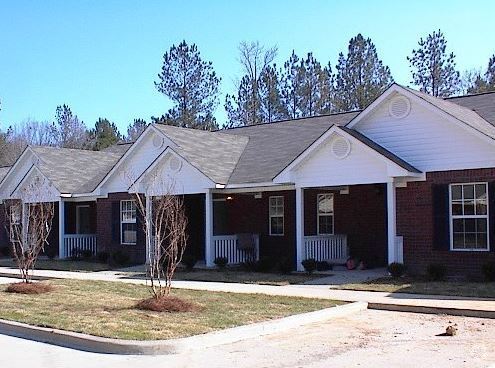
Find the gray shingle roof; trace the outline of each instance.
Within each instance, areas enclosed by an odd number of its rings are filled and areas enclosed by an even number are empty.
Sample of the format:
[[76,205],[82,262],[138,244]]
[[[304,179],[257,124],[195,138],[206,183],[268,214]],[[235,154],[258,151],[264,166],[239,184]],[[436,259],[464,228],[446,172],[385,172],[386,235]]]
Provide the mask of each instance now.
[[178,146],[177,152],[181,155],[189,162],[216,183],[226,184],[248,142],[248,137],[226,134],[222,132],[213,132],[182,128],[167,125],[155,124],[154,126],[161,131]]
[[327,130],[333,125],[343,125],[348,123],[358,112],[345,113],[298,119],[231,129],[220,131],[225,134],[240,135],[249,137],[249,141],[236,167],[229,180],[229,184],[269,182]]
[[493,125],[495,125],[495,90],[494,92],[490,92],[472,95],[460,96],[448,98],[446,100],[455,104],[463,106],[469,109],[474,111],[483,118]]
[[460,104],[454,103],[456,100],[446,100],[432,96],[422,92],[406,87],[411,92],[420,98],[439,108],[469,126],[495,140],[495,127],[486,120],[481,117],[478,113]]
[[60,193],[70,193],[72,194],[92,192],[101,181],[121,157],[124,153],[119,153],[73,149],[51,147],[33,146],[32,149],[40,159],[38,166],[44,175],[50,180]]

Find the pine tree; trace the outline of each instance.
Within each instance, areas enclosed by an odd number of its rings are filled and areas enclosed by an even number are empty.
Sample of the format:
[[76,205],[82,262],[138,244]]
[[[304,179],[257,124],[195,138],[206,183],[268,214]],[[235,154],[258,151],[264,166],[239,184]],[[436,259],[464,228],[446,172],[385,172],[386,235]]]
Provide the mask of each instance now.
[[271,122],[284,119],[287,114],[284,110],[284,108],[281,102],[280,81],[279,73],[275,64],[267,66],[261,75],[259,89],[259,93],[262,121],[265,122]]
[[252,125],[253,121],[258,121],[249,115],[252,111],[252,104],[251,99],[253,94],[252,89],[253,85],[248,76],[244,76],[241,80],[238,87],[237,95],[226,95],[225,104],[225,109],[227,113],[228,121],[226,125],[227,128]]
[[127,142],[133,142],[137,140],[141,134],[146,129],[148,125],[146,121],[143,119],[137,118],[139,119],[134,119],[133,123],[129,124],[127,128],[127,134],[125,138],[126,143]]
[[164,53],[162,71],[158,76],[159,80],[155,84],[156,88],[173,102],[174,106],[161,118],[154,118],[159,122],[183,127],[210,130],[214,129],[218,126],[213,115],[218,103],[218,98],[220,78],[216,75],[211,62],[203,61],[195,43],[189,46],[184,40],[178,46],[173,45],[168,52]]
[[327,67],[322,68],[320,63],[314,58],[312,53],[308,53],[307,58],[301,62],[302,81],[301,82],[301,115],[304,117],[309,117],[330,112],[332,103],[331,99],[332,81],[330,65]]
[[122,139],[122,137],[116,125],[112,122],[107,119],[99,118],[97,122],[95,123],[95,127],[89,131],[90,142],[89,145],[91,149],[96,150],[101,150],[114,145]]
[[412,56],[407,58],[410,63],[413,78],[412,83],[420,87],[421,91],[425,92],[437,97],[448,97],[458,92],[461,88],[460,72],[456,71],[455,55],[453,53],[447,54],[447,42],[442,32],[439,30],[428,35],[426,39],[421,38],[419,42],[419,48],[412,51]]
[[495,55],[491,56],[486,70],[484,74],[480,71],[471,71],[465,72],[463,79],[463,83],[464,89],[468,94],[488,92],[495,91]]
[[337,111],[348,111],[358,109],[363,109],[367,106],[387,88],[393,81],[389,67],[384,65],[379,58],[375,47],[370,38],[365,39],[360,33],[357,36],[351,39],[349,43],[347,57],[342,53],[339,54],[335,79],[335,103]]
[[74,115],[68,105],[64,105],[56,107],[56,122],[54,123],[57,127],[58,145],[65,148],[76,148],[80,149],[85,147],[87,145],[88,137],[86,127],[83,122],[78,119],[77,115]]
[[293,119],[302,116],[303,93],[303,88],[302,84],[303,78],[303,72],[300,60],[293,49],[293,51],[289,59],[285,62],[283,67],[282,90],[282,102],[287,112],[287,117]]

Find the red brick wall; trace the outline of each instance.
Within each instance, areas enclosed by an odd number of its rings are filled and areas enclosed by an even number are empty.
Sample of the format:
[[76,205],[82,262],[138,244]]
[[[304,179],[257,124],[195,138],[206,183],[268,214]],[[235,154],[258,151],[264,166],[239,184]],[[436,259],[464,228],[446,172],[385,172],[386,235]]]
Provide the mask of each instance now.
[[317,189],[305,189],[305,235],[317,235],[317,195],[323,193],[334,193],[334,234],[347,234],[348,243],[351,256],[363,260],[370,266],[381,266],[387,263],[387,226],[386,203],[386,187],[383,183],[374,185],[355,185],[349,187],[349,194],[341,194],[337,191],[333,191]]
[[[438,263],[446,265],[449,274],[472,277],[479,277],[481,273],[481,266],[488,261],[495,261],[495,254],[491,245],[492,252],[462,252],[434,249],[433,242],[434,233],[433,218],[433,202],[432,187],[436,184],[443,184],[469,182],[490,182],[495,180],[495,169],[476,169],[470,170],[435,172],[427,173],[426,181],[408,183],[406,188],[397,188],[397,234],[404,236],[404,261],[410,273],[424,273],[428,264],[433,263]],[[493,208],[489,216],[495,216]]]
[[[113,193],[108,195],[108,198],[98,199],[96,203],[97,215],[96,227],[98,251],[101,252],[107,252],[111,254],[116,251],[121,250],[128,253],[133,263],[145,263],[146,252],[145,243],[133,245],[124,245],[120,244],[120,232],[117,240],[113,240],[112,231],[112,225],[114,221],[112,217],[112,203],[120,203],[121,200],[133,199],[133,195],[126,193]],[[120,231],[120,225],[118,230]]]

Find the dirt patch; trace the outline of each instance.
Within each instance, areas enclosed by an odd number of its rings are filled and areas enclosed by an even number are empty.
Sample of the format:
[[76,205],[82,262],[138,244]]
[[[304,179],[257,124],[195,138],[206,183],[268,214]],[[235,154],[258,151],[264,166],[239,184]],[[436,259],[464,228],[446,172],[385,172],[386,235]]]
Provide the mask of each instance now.
[[173,313],[188,312],[193,312],[201,310],[200,306],[195,303],[189,301],[178,297],[168,295],[170,296],[164,296],[157,298],[153,297],[139,301],[136,306],[138,309],[159,312],[169,312]]
[[8,285],[5,291],[10,293],[29,294],[42,294],[50,292],[54,290],[53,286],[46,283],[34,282],[25,283],[27,282],[21,282],[17,283],[13,283]]

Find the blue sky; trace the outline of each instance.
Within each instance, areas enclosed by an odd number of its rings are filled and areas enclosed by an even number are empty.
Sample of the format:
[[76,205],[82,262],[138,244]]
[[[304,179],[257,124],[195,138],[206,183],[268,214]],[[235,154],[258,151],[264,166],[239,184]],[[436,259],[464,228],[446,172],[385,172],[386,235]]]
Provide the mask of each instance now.
[[216,115],[221,124],[225,119],[223,106],[224,94],[233,91],[233,82],[241,72],[236,54],[239,42],[256,40],[267,46],[278,45],[277,64],[283,64],[294,48],[300,56],[312,50],[320,62],[334,66],[339,52],[346,50],[349,39],[360,32],[374,41],[381,59],[389,66],[396,81],[408,85],[411,78],[407,59],[420,37],[440,28],[447,37],[449,49],[457,54],[458,70],[486,67],[489,58],[495,51],[493,20],[495,1],[329,1],[292,0],[206,1],[84,1],[45,1],[0,0],[0,128],[28,119],[53,120],[56,106],[65,103],[90,127],[100,117],[105,117],[117,123],[122,132],[135,117],[150,120],[150,116],[163,114],[171,106],[168,100],[156,90],[153,83],[160,69],[163,53],[182,39],[198,45],[204,59],[212,61],[217,72],[222,77],[220,102]]

